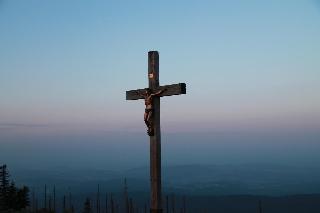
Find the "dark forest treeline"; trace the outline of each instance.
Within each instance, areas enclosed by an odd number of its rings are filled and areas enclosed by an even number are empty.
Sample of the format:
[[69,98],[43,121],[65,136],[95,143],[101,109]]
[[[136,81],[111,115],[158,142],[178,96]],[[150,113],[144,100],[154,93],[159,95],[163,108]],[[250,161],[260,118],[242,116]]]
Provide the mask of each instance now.
[[[149,212],[147,203],[142,204],[137,202],[131,197],[129,196],[127,183],[125,178],[124,183],[123,194],[120,196],[116,196],[113,193],[101,195],[99,183],[98,185],[96,193],[93,199],[89,197],[86,198],[83,204],[83,208],[79,211],[76,212],[71,192],[66,195],[63,195],[62,199],[56,200],[56,190],[54,185],[52,191],[48,193],[47,185],[44,185],[43,197],[40,199],[36,197],[34,191],[32,191],[30,200],[29,193],[29,188],[25,186],[20,188],[16,187],[14,181],[10,177],[9,172],[6,165],[2,165],[0,168],[0,213],[13,212],[43,213],[54,213],[58,212],[67,213],[81,212],[86,213],[128,213]],[[186,213],[185,200],[184,201],[184,208],[178,209],[175,210],[175,198],[172,194],[170,208],[169,205],[168,195],[166,198],[166,208],[164,212],[177,212]],[[60,209],[56,207],[60,205]]]
[[[24,186],[20,188],[15,186],[14,181],[11,179],[6,165],[0,166],[0,213],[76,213],[145,213],[150,211],[148,203],[149,195],[147,192],[132,192],[128,193],[128,188],[126,178],[123,187],[118,193],[108,193],[102,189],[98,183],[94,190],[87,191],[83,194],[79,193],[72,194],[70,190],[56,197],[56,189],[55,185],[48,187],[45,183],[37,197],[34,187],[30,194],[28,187]],[[227,195],[223,196],[207,195],[202,196],[198,195],[189,195],[188,197],[181,195],[177,195],[172,192],[163,196],[163,213],[200,213],[204,212],[211,213],[237,213],[241,212],[250,213],[259,213],[263,212],[276,213],[290,212],[291,213],[316,213],[320,212],[320,194],[281,196],[277,197],[257,195]],[[64,191],[58,189],[57,191]]]
[[21,188],[16,187],[14,181],[9,179],[10,176],[6,165],[2,165],[1,167],[0,165],[0,210],[2,211],[6,211],[11,209],[14,210],[19,210],[24,209],[29,206],[30,202],[29,201],[29,191],[28,187],[24,186]]

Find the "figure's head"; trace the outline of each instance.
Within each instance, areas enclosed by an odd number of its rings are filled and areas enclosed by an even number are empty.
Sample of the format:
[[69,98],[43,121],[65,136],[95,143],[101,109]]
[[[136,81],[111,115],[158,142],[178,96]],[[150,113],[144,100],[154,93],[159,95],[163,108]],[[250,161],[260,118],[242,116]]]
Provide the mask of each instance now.
[[145,95],[150,95],[151,93],[151,89],[147,88],[145,93],[147,94]]

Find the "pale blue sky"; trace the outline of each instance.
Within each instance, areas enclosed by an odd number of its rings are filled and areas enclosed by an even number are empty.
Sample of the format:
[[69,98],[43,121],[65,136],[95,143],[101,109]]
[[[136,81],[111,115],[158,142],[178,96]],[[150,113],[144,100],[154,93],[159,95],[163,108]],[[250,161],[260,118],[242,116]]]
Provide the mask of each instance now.
[[146,131],[142,119],[144,108],[142,101],[125,101],[125,90],[147,87],[147,51],[157,49],[160,53],[160,84],[168,84],[182,82],[187,82],[187,95],[176,97],[167,97],[162,99],[162,129],[168,132],[182,131],[295,130],[320,130],[320,1],[141,1],[82,1],[76,0],[34,1],[0,0],[0,129],[7,132],[13,129],[32,132],[101,130],[106,131]]

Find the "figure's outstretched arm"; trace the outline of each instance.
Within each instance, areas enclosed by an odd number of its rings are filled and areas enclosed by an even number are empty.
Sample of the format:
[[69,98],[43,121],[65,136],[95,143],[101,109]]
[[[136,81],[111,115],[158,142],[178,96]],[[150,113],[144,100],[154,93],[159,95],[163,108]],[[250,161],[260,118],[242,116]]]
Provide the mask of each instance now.
[[165,88],[161,90],[154,94],[152,95],[154,96],[158,96],[162,94],[162,93],[168,89]]
[[139,91],[137,91],[138,95],[142,98],[145,98],[145,94],[144,94]]

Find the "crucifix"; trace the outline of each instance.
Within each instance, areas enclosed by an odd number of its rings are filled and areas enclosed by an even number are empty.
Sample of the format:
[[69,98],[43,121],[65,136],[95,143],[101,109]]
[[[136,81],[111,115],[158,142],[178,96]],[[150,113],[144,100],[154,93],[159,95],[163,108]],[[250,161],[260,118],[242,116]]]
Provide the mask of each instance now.
[[146,107],[145,109],[144,120],[147,126],[147,132],[150,138],[150,168],[151,186],[150,213],[162,213],[161,188],[161,147],[160,112],[160,97],[167,96],[186,94],[186,84],[184,83],[173,84],[171,85],[159,86],[159,55],[157,51],[149,51],[148,54],[148,74],[149,86],[148,88],[126,91],[126,100],[133,100],[144,99]]

